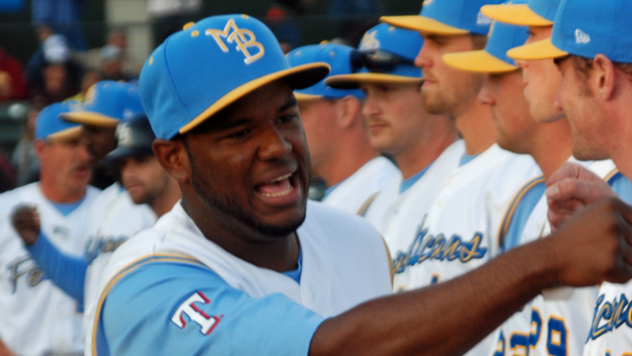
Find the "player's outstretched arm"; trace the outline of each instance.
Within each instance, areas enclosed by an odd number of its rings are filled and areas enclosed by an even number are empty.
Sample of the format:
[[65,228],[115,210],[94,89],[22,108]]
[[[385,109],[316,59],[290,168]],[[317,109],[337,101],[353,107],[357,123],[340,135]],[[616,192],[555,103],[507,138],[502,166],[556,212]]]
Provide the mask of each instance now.
[[2,341],[1,339],[0,342],[0,356],[14,356],[14,354],[6,347]]
[[516,311],[544,289],[560,285],[581,286],[594,285],[603,281],[623,283],[632,277],[632,208],[615,199],[606,199],[588,207],[572,218],[551,236],[509,251],[474,271],[439,285],[367,302],[339,316],[324,321],[315,332],[310,347],[310,356],[347,354],[360,355],[461,355],[491,332]]

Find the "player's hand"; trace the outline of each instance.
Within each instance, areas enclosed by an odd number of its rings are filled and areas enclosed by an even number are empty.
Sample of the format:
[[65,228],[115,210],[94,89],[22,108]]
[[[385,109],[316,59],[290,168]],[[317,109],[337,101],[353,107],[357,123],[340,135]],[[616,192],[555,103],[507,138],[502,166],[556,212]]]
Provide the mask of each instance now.
[[557,232],[543,240],[548,246],[549,256],[557,266],[556,277],[559,285],[584,286],[595,285],[605,281],[616,283],[623,283],[632,278],[632,208],[617,198],[605,198],[584,208],[559,228]]
[[545,192],[549,209],[548,212],[548,217],[552,230],[554,231],[578,211],[593,202],[606,197],[616,197],[617,195],[611,189],[606,182],[587,169],[579,165],[572,163],[565,163],[549,178],[546,184],[547,187]]
[[36,208],[32,206],[21,205],[14,210],[12,217],[12,223],[15,229],[28,247],[29,246],[35,243],[40,232],[40,218]]

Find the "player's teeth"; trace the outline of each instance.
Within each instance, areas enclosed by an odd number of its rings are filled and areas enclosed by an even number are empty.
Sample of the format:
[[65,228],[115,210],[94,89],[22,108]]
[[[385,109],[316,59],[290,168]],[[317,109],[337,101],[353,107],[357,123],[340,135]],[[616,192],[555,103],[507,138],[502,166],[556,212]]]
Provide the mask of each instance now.
[[289,189],[281,192],[275,193],[269,193],[261,192],[259,193],[266,197],[278,197],[287,195],[291,193],[294,189],[294,187],[292,187]]
[[291,177],[292,176],[291,172],[290,174],[285,175],[277,178],[270,181],[269,183],[275,183]]

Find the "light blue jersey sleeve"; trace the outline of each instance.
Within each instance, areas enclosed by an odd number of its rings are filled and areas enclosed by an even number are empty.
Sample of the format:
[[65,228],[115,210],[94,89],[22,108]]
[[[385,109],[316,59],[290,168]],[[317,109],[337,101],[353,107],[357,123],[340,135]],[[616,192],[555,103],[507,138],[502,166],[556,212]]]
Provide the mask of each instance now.
[[63,253],[55,246],[50,241],[42,231],[34,244],[26,247],[27,251],[29,252],[37,264],[58,287],[77,301],[80,310],[83,309],[85,277],[88,264],[85,257],[81,256],[74,256]]
[[632,182],[625,176],[619,172],[615,173],[609,180],[608,178],[608,183],[611,187],[619,196],[622,200],[628,204],[632,204]]
[[545,182],[543,177],[537,177],[524,185],[515,196],[507,211],[500,229],[499,242],[501,251],[505,252],[522,244],[521,237],[526,224],[533,210],[544,194],[545,188]]
[[102,304],[102,312],[96,328],[96,344],[94,350],[98,356],[111,355],[267,355],[307,355],[313,335],[324,318],[281,294],[274,294],[261,298],[252,298],[245,293],[230,286],[212,270],[198,264],[171,262],[152,262],[141,266],[122,276],[110,290]]

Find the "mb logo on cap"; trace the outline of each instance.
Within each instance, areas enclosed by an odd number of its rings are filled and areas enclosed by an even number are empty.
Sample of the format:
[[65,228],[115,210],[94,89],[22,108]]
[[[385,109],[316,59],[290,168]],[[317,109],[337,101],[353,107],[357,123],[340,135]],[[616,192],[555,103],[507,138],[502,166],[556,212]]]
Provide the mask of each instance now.
[[[240,29],[235,23],[234,19],[230,19],[227,23],[223,31],[215,29],[209,29],[205,31],[206,36],[211,35],[224,52],[229,52],[229,50],[222,39],[224,37],[229,44],[235,43],[237,44],[236,49],[245,55],[244,63],[249,64],[257,60],[263,56],[265,52],[265,50],[262,44],[256,41],[256,38],[253,32],[247,29]],[[248,48],[251,48],[255,46],[258,50],[255,54],[251,54]]]

